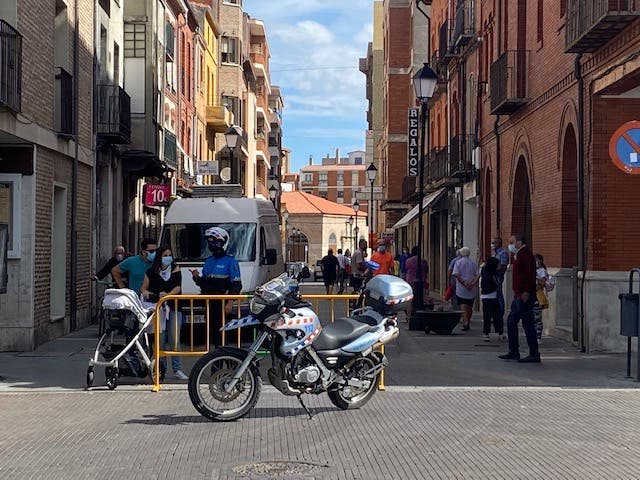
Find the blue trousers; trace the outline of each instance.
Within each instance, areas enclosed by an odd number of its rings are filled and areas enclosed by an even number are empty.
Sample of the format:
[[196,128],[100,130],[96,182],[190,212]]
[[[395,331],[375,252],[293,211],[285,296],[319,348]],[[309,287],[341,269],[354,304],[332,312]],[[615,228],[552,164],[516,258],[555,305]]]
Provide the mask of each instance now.
[[519,343],[518,322],[522,319],[522,325],[525,332],[527,342],[529,349],[529,355],[535,357],[539,357],[539,351],[533,309],[536,298],[535,294],[531,294],[527,302],[523,302],[518,298],[515,297],[511,305],[511,310],[507,320],[507,325],[509,352],[514,355],[519,355]]

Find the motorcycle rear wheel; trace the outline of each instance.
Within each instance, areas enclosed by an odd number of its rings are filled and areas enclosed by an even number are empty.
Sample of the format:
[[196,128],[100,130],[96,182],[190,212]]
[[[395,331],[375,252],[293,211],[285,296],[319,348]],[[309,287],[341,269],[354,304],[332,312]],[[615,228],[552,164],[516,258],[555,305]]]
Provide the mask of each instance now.
[[250,366],[236,385],[233,390],[229,392],[224,389],[225,383],[231,379],[235,371],[240,367],[244,360],[242,356],[230,352],[214,351],[205,355],[198,360],[190,372],[188,383],[189,398],[198,412],[205,417],[215,421],[231,421],[243,417],[255,406],[261,393],[262,383],[260,376],[254,366]]
[[379,378],[379,374],[375,375],[364,375],[365,372],[375,367],[378,363],[370,356],[358,358],[350,370],[354,372],[353,377],[359,380],[370,382],[366,388],[359,389],[354,392],[352,387],[345,385],[341,385],[336,389],[330,390],[327,392],[330,400],[335,406],[343,410],[359,409],[367,403],[373,396],[376,392]]

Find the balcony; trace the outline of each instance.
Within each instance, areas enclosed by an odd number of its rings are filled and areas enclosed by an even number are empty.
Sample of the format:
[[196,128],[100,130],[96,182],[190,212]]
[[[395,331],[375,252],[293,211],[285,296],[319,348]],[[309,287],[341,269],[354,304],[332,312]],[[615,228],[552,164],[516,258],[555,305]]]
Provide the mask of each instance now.
[[472,42],[475,38],[475,34],[474,13],[471,5],[465,0],[460,0],[456,10],[455,22],[451,42],[454,47],[463,47]]
[[441,94],[447,92],[447,68],[439,62],[439,52],[435,51],[432,56],[430,66],[433,68],[437,75],[437,81],[435,90],[432,98],[437,98]]
[[[460,184],[460,179],[452,175],[451,166],[452,168],[451,153],[449,147],[444,147],[440,148],[434,148],[430,153],[429,178],[427,183],[429,184],[429,191],[443,187],[455,186]],[[457,153],[453,151],[454,155]]]
[[572,53],[593,52],[606,44],[632,22],[640,17],[640,0],[568,0],[567,5],[565,47],[565,53]]
[[449,176],[456,178],[468,177],[473,170],[473,151],[476,145],[475,139],[474,135],[461,135],[451,138],[449,162]]
[[98,85],[98,106],[97,133],[100,138],[107,141],[112,144],[126,144],[130,143],[131,133],[131,112],[130,107],[131,101],[129,95],[120,87],[116,85]]
[[21,90],[22,68],[22,36],[11,25],[0,19],[0,107],[5,107],[15,112],[21,112]]
[[71,75],[63,69],[58,67],[55,76],[55,130],[58,135],[68,137],[73,134],[73,79]]
[[206,112],[207,126],[212,128],[217,133],[225,133],[227,130],[233,123],[234,118],[232,112],[225,106],[206,106]]
[[510,50],[503,53],[490,67],[490,96],[491,114],[498,115],[510,115],[529,102],[528,93],[528,67],[529,51],[521,50]]
[[447,66],[452,61],[455,56],[452,46],[450,42],[450,33],[449,23],[447,19],[441,25],[439,31],[439,59],[440,65]]
[[178,169],[177,156],[177,143],[175,134],[165,130],[164,135],[164,161],[167,167],[175,171]]
[[402,190],[402,201],[408,203],[416,200],[418,196],[419,177],[415,176],[406,176],[403,181]]

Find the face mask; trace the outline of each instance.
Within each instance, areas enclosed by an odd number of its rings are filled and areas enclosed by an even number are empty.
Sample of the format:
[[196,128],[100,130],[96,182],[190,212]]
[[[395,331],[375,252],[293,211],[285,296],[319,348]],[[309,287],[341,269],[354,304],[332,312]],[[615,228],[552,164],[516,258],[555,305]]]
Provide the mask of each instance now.
[[115,257],[118,262],[119,262],[123,261],[124,258],[124,254],[116,254]]
[[225,253],[224,249],[220,246],[215,244],[209,244],[208,247],[209,249],[212,253],[215,258],[219,258],[224,257]]
[[491,249],[494,250],[496,249],[496,245],[495,243],[491,243]]
[[517,253],[517,249],[514,244],[509,244],[508,248],[509,250],[512,254],[516,254]]
[[385,253],[386,251],[386,247],[382,246],[381,245],[378,249],[379,252],[381,253]]
[[152,262],[154,261],[156,256],[156,252],[155,251],[151,253],[147,253],[147,260],[148,262]]
[[162,263],[164,266],[168,266],[172,264],[173,262],[173,258],[172,256],[168,256],[166,257],[162,257]]

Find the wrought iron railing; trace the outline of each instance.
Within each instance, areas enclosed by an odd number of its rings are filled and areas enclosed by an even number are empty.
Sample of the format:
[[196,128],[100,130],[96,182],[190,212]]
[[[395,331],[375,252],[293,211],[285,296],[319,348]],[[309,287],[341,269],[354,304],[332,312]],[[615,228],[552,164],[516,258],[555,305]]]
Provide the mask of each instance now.
[[572,53],[587,52],[593,52],[605,44],[631,22],[640,16],[640,0],[568,0],[567,4],[566,23],[565,50]]
[[469,44],[473,39],[475,33],[474,12],[472,7],[467,0],[460,0],[456,9],[455,22],[451,39],[452,46],[463,46]]
[[453,53],[450,41],[450,29],[448,20],[445,20],[441,25],[439,31],[439,59],[441,63],[447,64],[452,59]]
[[131,101],[129,95],[120,87],[116,85],[98,85],[98,118],[97,125],[99,137],[109,141],[114,144],[125,144],[130,143],[131,131],[131,114],[130,105]]
[[443,179],[447,178],[449,175],[449,150],[446,146],[432,150],[430,161],[430,174],[428,179],[430,183],[438,182]]
[[22,37],[16,29],[3,20],[0,20],[0,106],[6,107],[16,112],[21,112],[21,91],[22,69]]
[[475,136],[467,134],[468,135],[460,135],[456,136],[451,139],[450,149],[449,174],[452,177],[460,177],[468,175],[473,170],[473,151],[476,145]]
[[491,66],[490,71],[490,101],[492,114],[510,114],[528,102],[528,65],[529,51],[523,50],[508,50],[501,55]]

